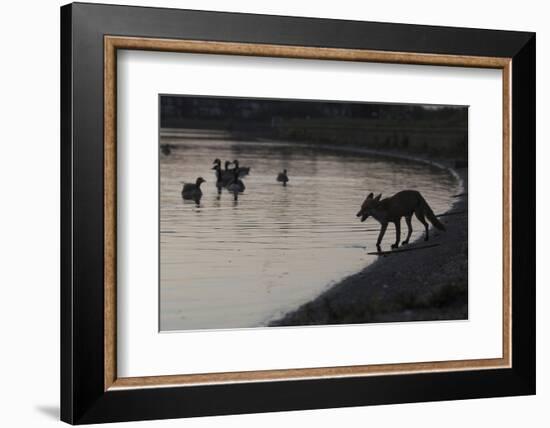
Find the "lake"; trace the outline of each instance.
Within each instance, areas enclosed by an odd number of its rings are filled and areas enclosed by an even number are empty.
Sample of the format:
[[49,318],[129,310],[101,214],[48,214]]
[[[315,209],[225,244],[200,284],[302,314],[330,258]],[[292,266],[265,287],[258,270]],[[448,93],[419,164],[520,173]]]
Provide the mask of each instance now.
[[[458,181],[447,170],[422,163],[328,148],[319,148],[291,143],[233,141],[198,132],[183,138],[161,137],[161,144],[172,144],[171,154],[160,154],[160,327],[161,331],[261,327],[312,299],[345,277],[361,270],[377,258],[367,251],[374,251],[380,225],[372,217],[362,224],[355,215],[367,194],[371,191],[386,198],[403,189],[418,189],[437,215],[450,209],[453,202],[452,195],[460,190]],[[238,159],[241,166],[251,167],[250,175],[243,179],[247,189],[235,199],[225,188],[219,195],[212,163],[216,157],[223,161]],[[208,181],[202,185],[203,196],[199,204],[181,198],[182,182],[194,182],[199,175]],[[387,251],[395,239],[395,228],[390,224],[381,247]],[[290,181],[286,187],[276,181],[276,175],[286,167]],[[423,226],[414,218],[411,242],[422,234]],[[402,240],[406,235],[406,224],[402,221]]]

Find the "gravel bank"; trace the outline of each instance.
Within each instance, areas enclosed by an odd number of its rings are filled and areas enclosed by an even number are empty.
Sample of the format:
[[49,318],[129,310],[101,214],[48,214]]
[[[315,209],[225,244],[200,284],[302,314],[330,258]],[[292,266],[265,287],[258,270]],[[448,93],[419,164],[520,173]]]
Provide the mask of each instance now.
[[[415,251],[402,252],[382,257],[359,273],[349,276],[313,300],[288,313],[280,319],[270,322],[270,326],[316,325],[414,321],[468,319],[468,237],[467,194],[458,197],[449,212],[459,214],[440,217],[447,229],[445,233],[430,227],[430,241],[426,244],[440,244],[436,247]],[[457,171],[464,184],[464,192],[467,192],[467,169],[462,169]],[[411,248],[424,245],[423,237],[404,248]],[[413,223],[413,227],[418,227],[418,223]],[[388,236],[392,236],[390,228]],[[368,251],[376,251],[371,247]]]

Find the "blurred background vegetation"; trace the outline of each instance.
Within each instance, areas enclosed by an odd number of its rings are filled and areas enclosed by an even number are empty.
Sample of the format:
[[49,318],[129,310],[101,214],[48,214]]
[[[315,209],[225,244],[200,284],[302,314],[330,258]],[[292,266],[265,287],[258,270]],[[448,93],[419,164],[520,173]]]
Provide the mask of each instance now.
[[394,151],[433,158],[455,160],[463,165],[467,165],[468,129],[468,108],[464,106],[455,106],[312,101],[188,96],[170,96],[164,95],[160,97],[161,119],[161,129],[192,129],[224,131],[227,138],[253,141],[272,140],[297,141],[304,143],[353,146],[375,150]]

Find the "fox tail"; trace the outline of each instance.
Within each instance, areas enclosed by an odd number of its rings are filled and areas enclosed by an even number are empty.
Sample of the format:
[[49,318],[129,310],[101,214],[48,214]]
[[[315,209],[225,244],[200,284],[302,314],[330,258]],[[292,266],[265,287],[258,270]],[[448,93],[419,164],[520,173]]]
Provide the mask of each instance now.
[[441,223],[435,215],[433,211],[424,198],[422,198],[422,202],[424,206],[424,209],[426,217],[430,222],[433,226],[440,230],[444,231],[446,230],[445,226]]

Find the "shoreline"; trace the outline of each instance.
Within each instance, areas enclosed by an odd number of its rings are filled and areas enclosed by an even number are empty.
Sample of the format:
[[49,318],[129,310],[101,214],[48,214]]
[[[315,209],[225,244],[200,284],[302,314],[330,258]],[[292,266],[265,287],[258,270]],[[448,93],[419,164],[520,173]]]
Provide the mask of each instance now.
[[[467,269],[468,240],[467,221],[467,165],[464,169],[453,159],[417,154],[404,153],[399,150],[382,150],[344,145],[311,144],[260,138],[253,141],[240,141],[241,144],[269,143],[275,145],[297,145],[303,147],[313,147],[323,150],[331,150],[417,162],[445,170],[457,180],[458,188],[456,198],[446,214],[450,212],[460,212],[464,214],[443,217],[439,220],[447,227],[447,232],[441,232],[430,226],[430,239],[426,244],[421,237],[402,249],[412,249],[421,246],[434,244],[438,246],[418,251],[408,251],[382,256],[366,267],[331,286],[315,298],[286,313],[279,318],[267,321],[266,326],[292,326],[445,320],[462,320],[468,318],[468,292]],[[419,223],[415,221],[412,226],[417,230]]]
[[[430,226],[430,239],[426,244],[421,237],[404,248],[412,248],[429,244],[439,244],[438,246],[420,251],[410,251],[382,256],[364,269],[341,280],[312,300],[287,313],[280,318],[269,322],[267,326],[286,326],[398,322],[409,321],[462,320],[468,318],[468,222],[467,187],[467,168],[457,170],[439,163],[440,167],[453,171],[458,180],[462,190],[448,212],[461,212],[461,214],[439,218],[447,227],[447,232],[441,232]],[[420,161],[432,163],[428,160],[416,159]],[[418,221],[412,226],[418,228]]]

